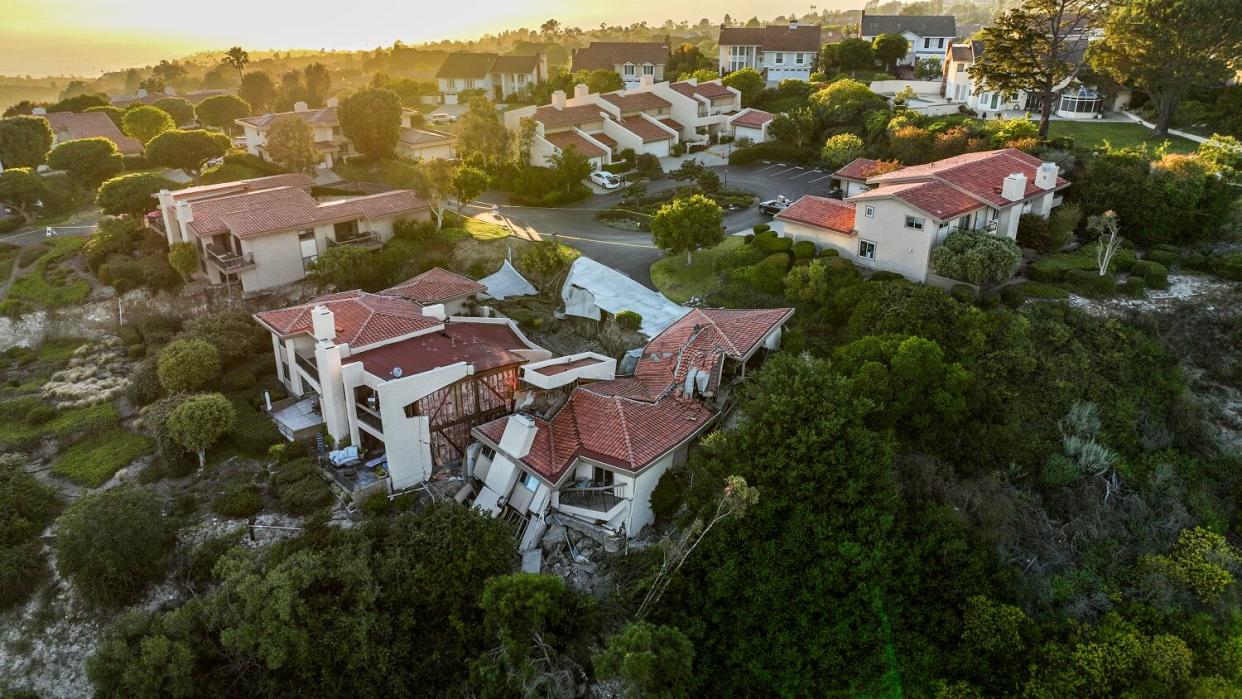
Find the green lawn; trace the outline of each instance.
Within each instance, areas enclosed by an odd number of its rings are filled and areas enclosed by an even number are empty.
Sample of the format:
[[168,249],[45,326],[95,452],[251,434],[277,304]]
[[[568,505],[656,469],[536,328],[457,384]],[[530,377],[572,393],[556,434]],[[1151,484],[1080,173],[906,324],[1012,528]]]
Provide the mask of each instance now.
[[132,433],[118,427],[79,443],[62,452],[53,464],[52,472],[86,487],[97,487],[108,481],[115,473],[138,457],[150,451],[154,445],[153,440],[141,435]]
[[47,244],[48,250],[40,256],[32,267],[12,283],[7,298],[30,302],[40,307],[51,308],[77,304],[90,294],[90,284],[66,269],[53,266],[60,260],[75,255],[86,242],[86,238],[73,237],[69,238],[54,238]]
[[657,289],[677,303],[683,303],[694,297],[702,297],[717,287],[720,280],[714,270],[715,259],[723,252],[744,244],[744,239],[738,236],[730,236],[720,245],[693,253],[691,265],[685,266],[685,254],[670,255],[653,263],[650,269],[652,280]]
[[508,229],[497,224],[473,218],[466,218],[463,226],[476,240],[489,240],[500,239],[508,237],[510,233]]
[[0,447],[13,448],[27,445],[46,437],[63,438],[115,425],[119,418],[115,408],[110,402],[60,411],[46,422],[31,424],[25,419],[31,409],[47,405],[37,398],[27,397],[0,402]]
[[1121,123],[1113,122],[1052,120],[1049,125],[1049,133],[1050,137],[1067,136],[1072,137],[1077,145],[1087,147],[1101,146],[1106,140],[1114,147],[1130,147],[1145,144],[1154,149],[1167,140],[1169,144],[1169,151],[1175,153],[1188,153],[1194,151],[1197,146],[1194,142],[1179,137],[1157,138],[1152,131],[1136,123]]

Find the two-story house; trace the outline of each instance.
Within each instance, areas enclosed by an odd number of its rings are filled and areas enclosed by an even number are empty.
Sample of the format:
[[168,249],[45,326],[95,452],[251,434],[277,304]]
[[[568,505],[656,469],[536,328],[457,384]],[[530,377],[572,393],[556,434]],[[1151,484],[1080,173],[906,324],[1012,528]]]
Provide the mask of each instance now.
[[70,141],[87,138],[102,137],[114,143],[121,154],[128,156],[140,155],[145,150],[142,143],[124,134],[107,115],[100,112],[59,112],[47,113],[43,107],[37,107],[32,110],[32,116],[41,116],[46,119],[53,133],[53,146]]
[[650,76],[656,83],[665,80],[665,69],[669,56],[669,48],[666,43],[656,42],[591,42],[587,47],[574,50],[571,63],[571,72],[603,70],[611,70],[620,75],[627,87],[636,86],[643,76]]
[[636,87],[604,94],[590,93],[586,85],[577,85],[572,99],[560,91],[554,91],[550,105],[525,107],[504,112],[504,124],[516,134],[525,118],[535,122],[535,132],[528,163],[545,167],[548,157],[572,146],[599,168],[612,162],[614,156],[627,149],[662,157],[668,156],[674,144],[704,141],[708,135],[726,128],[729,117],[740,111],[740,93],[735,89],[722,85],[719,80],[700,83],[693,79],[671,83],[657,83],[649,76],[643,76]]
[[199,275],[214,284],[239,282],[244,293],[252,293],[302,280],[321,253],[336,245],[357,245],[377,248],[390,238],[397,219],[429,219],[429,206],[411,191],[397,190],[373,195],[318,201],[308,192],[313,182],[306,174],[288,174],[157,193],[159,210],[147,218],[171,243],[190,242],[199,250]]
[[859,24],[859,37],[870,42],[881,34],[897,34],[903,36],[910,44],[910,49],[905,58],[897,64],[913,66],[920,60],[929,59],[942,60],[947,47],[952,44],[956,35],[956,20],[953,16],[887,15],[869,15],[864,11]]
[[792,20],[788,25],[760,27],[721,27],[719,38],[719,65],[722,76],[746,68],[754,69],[764,76],[769,86],[774,86],[787,79],[808,81],[816,64],[821,44],[821,27],[817,25],[802,25]]
[[[310,109],[305,102],[295,102],[294,111],[241,118],[236,120],[236,124],[241,127],[246,151],[265,160],[270,159],[266,151],[267,133],[275,122],[283,118],[297,118],[303,120],[311,129],[315,146],[323,159],[315,166],[319,169],[332,169],[345,158],[358,155],[358,151],[344,134],[339,122],[337,100],[331,97],[322,108]],[[416,110],[402,108],[401,129],[409,129]]]
[[435,75],[443,104],[459,104],[459,94],[465,91],[481,90],[490,100],[503,101],[514,95],[521,95],[547,79],[546,57],[540,54],[528,55],[500,55],[489,53],[456,52],[448,54]]
[[[347,443],[358,449],[358,461],[331,471],[337,483],[357,500],[376,491],[389,493],[414,487],[427,480],[435,469],[459,462],[471,440],[471,428],[512,412],[519,397],[518,371],[526,363],[547,360],[552,354],[529,341],[512,321],[502,318],[449,316],[444,303],[422,303],[416,299],[353,290],[321,297],[304,304],[257,313],[253,318],[270,332],[278,379],[289,390],[289,397],[272,405],[269,413],[280,431],[291,441],[305,441],[324,431],[339,445]],[[483,288],[469,279],[436,269],[433,279],[402,284],[408,297],[416,287],[429,292],[425,302],[456,290],[469,292],[448,299],[459,306]]]
[[954,229],[984,230],[1016,240],[1019,217],[1026,212],[1045,217],[1061,202],[1060,192],[1071,183],[1058,176],[1058,166],[1012,148],[970,153],[922,165],[917,165],[867,177],[866,189],[842,200],[805,195],[775,217],[782,225],[782,235],[797,241],[808,240],[821,247],[832,248],[859,266],[899,273],[915,281],[926,282],[931,274],[931,251]]
[[511,522],[519,533],[521,551],[537,547],[551,517],[568,519],[607,536],[635,537],[654,520],[649,500],[661,477],[670,469],[684,463],[690,444],[720,417],[735,382],[760,363],[767,352],[779,348],[782,329],[794,310],[693,309],[652,339],[643,350],[632,376],[616,377],[614,360],[589,353],[528,364],[521,370],[523,383],[540,390],[527,410],[482,424],[471,431],[477,443],[467,451],[466,474],[478,492],[472,506]]

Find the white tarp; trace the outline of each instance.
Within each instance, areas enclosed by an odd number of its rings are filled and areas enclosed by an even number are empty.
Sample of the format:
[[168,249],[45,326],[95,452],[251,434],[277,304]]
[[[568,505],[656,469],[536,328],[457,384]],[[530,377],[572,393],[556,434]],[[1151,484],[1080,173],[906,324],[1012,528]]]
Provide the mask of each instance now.
[[566,314],[600,320],[602,310],[614,314],[629,310],[638,313],[642,318],[640,332],[648,338],[653,337],[686,314],[690,309],[676,304],[660,293],[648,289],[622,273],[586,257],[579,257],[572,265],[562,290]]
[[512,297],[535,295],[537,291],[534,286],[519,273],[507,259],[497,272],[478,281],[485,286],[487,295],[495,299],[501,300]]

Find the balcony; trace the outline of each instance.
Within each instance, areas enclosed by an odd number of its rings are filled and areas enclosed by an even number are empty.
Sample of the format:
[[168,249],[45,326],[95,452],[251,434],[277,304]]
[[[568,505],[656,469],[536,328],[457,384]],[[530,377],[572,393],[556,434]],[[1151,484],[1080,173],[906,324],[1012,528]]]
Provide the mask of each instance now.
[[606,485],[602,486],[587,486],[583,487],[571,486],[560,490],[557,509],[564,514],[588,521],[597,522],[608,522],[620,514],[628,501],[616,494],[617,485]]
[[378,437],[382,438],[383,432],[382,419],[379,413],[361,404],[356,404],[356,415],[360,425],[365,425]]
[[295,361],[298,367],[303,371],[305,375],[318,384],[320,382],[318,369],[314,358],[305,356],[295,352]]
[[209,261],[219,269],[226,272],[233,272],[254,266],[252,253],[239,254],[230,250],[224,250],[208,244],[205,249]]
[[343,235],[337,235],[335,239],[329,238],[327,242],[328,247],[345,246],[356,246],[368,248],[377,248],[382,245],[382,241],[372,232],[361,232],[349,236]]

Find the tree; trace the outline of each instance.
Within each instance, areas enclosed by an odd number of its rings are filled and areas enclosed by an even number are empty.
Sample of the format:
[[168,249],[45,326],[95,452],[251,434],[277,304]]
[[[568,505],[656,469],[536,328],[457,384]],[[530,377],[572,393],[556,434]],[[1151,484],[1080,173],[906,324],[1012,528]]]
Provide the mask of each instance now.
[[452,192],[455,169],[453,164],[449,161],[441,159],[431,159],[433,160],[420,162],[416,167],[412,184],[413,189],[420,198],[427,202],[432,213],[435,218],[437,232],[442,228],[444,209],[446,203]]
[[860,137],[852,133],[836,134],[828,139],[822,148],[820,157],[828,169],[835,171],[862,155],[864,147],[864,143]]
[[162,60],[152,68],[152,74],[165,84],[172,85],[176,85],[183,81],[187,76],[188,72],[185,67],[177,63],[166,60]]
[[987,231],[953,230],[932,253],[932,262],[937,274],[979,285],[1005,281],[1011,278],[1021,263],[1021,251],[1014,242],[1007,237],[989,234]]
[[891,33],[877,35],[872,43],[873,54],[875,58],[881,61],[887,70],[893,70],[898,62],[904,58],[910,52],[910,44],[901,34]]
[[752,106],[766,85],[764,78],[754,68],[744,68],[727,74],[721,81],[724,85],[738,90],[741,94],[742,107]]
[[239,90],[239,97],[252,107],[254,112],[259,113],[265,112],[271,108],[276,96],[276,88],[270,76],[262,72],[252,72],[245,74],[242,78]]
[[124,159],[112,141],[102,137],[94,137],[69,141],[58,144],[48,155],[48,166],[54,169],[65,171],[72,182],[85,189],[93,191],[104,181],[117,175],[124,170]]
[[599,94],[620,90],[625,87],[624,82],[621,77],[616,71],[609,69],[600,69],[589,72],[586,76],[586,81],[581,81],[588,86],[588,90],[592,93]]
[[354,93],[341,101],[338,111],[342,131],[360,153],[374,160],[390,157],[400,136],[402,107],[398,96],[390,90],[379,88],[367,88]]
[[1057,88],[1076,71],[1075,60],[1086,47],[1088,29],[1096,23],[1108,0],[1026,0],[1022,5],[994,18],[991,24],[983,29],[984,53],[967,69],[977,89],[1011,95],[1024,91],[1040,99],[1039,137],[1047,139],[1049,119],[1055,106]]
[[331,89],[331,78],[327,66],[321,62],[315,62],[306,66],[303,73],[306,92],[306,99],[311,107],[318,107],[323,105]]
[[147,144],[146,153],[148,160],[157,165],[182,170],[187,176],[198,177],[204,164],[209,160],[223,156],[231,146],[231,140],[227,135],[200,130],[181,130],[175,129],[163,132],[154,138]]
[[620,680],[633,696],[649,697],[653,699],[675,699],[687,696],[693,677],[693,646],[683,633],[675,627],[638,622],[630,624],[608,640],[605,650],[594,657],[594,664],[598,677]]
[[35,168],[44,163],[47,154],[53,142],[53,134],[48,121],[43,117],[18,115],[0,119],[0,164],[5,168]]
[[269,129],[266,139],[266,149],[268,157],[275,163],[288,170],[295,172],[312,172],[320,160],[320,155],[314,144],[312,129],[304,120],[294,115],[283,115],[275,120]]
[[332,247],[319,255],[311,270],[311,277],[320,288],[333,288],[339,291],[354,289],[372,290],[384,288],[389,284],[388,271],[378,264],[374,254],[364,248],[356,246],[343,245]]
[[123,130],[126,134],[142,142],[144,145],[161,133],[177,127],[169,113],[148,104],[131,108],[127,111],[123,121]]
[[239,46],[234,46],[229,49],[221,60],[221,63],[229,66],[236,70],[244,90],[245,84],[245,80],[242,72],[244,68],[250,61],[248,52]]
[[859,38],[846,38],[837,44],[836,59],[842,69],[852,73],[859,69],[872,67],[875,59],[874,53],[871,43]]
[[542,24],[539,31],[541,36],[546,40],[550,41],[555,39],[559,35],[561,28],[561,23],[555,19],[549,19]]
[[162,514],[160,502],[151,491],[127,486],[84,496],[69,506],[56,523],[56,547],[58,564],[87,601],[99,606],[118,606],[130,602],[150,583],[162,577],[166,562],[175,541],[175,529],[169,526]]
[[0,203],[14,210],[25,219],[27,224],[33,223],[35,218],[34,214],[37,206],[47,194],[47,189],[41,177],[28,168],[9,168],[0,173]]
[[1214,133],[1209,139],[1199,144],[1195,152],[1196,157],[1213,171],[1229,181],[1237,182],[1242,179],[1242,145],[1237,138]]
[[485,170],[505,162],[509,149],[510,134],[503,124],[492,102],[485,97],[479,96],[470,100],[467,111],[461,118],[457,152],[462,155],[463,159],[477,153],[482,159]]
[[214,346],[202,339],[180,339],[169,343],[160,352],[157,367],[161,383],[170,393],[189,392],[205,387],[218,376],[221,365],[219,354]]
[[165,177],[151,173],[138,172],[125,174],[106,180],[99,188],[95,201],[103,213],[116,216],[129,215],[140,218],[150,211],[154,210],[158,203],[154,195],[163,190],[172,190],[178,187],[177,183]]
[[841,79],[812,94],[810,98],[810,104],[819,111],[821,117],[827,124],[843,126],[861,126],[867,113],[872,111],[887,108],[887,103],[884,98],[871,91],[866,84],[850,79]]
[[722,224],[723,212],[717,203],[701,195],[696,194],[689,197],[675,199],[662,206],[652,218],[650,225],[654,243],[669,254],[686,253],[686,267],[691,264],[691,253],[696,250],[715,245],[722,241],[724,236]]
[[1110,269],[1112,260],[1123,239],[1118,235],[1120,226],[1116,212],[1109,210],[1100,215],[1088,217],[1088,229],[1099,235],[1096,253],[1098,272],[1101,277],[1107,275]]
[[465,207],[486,190],[489,181],[486,173],[481,170],[463,164],[457,168],[452,179],[452,190],[453,196],[457,201],[458,214],[462,214]]
[[166,112],[167,112],[173,120],[175,125],[180,126],[189,124],[195,120],[195,107],[187,100],[180,97],[170,96],[159,99],[151,105]]
[[935,58],[926,58],[917,60],[915,68],[915,79],[920,80],[934,81],[941,79],[943,75],[942,60]]
[[1242,29],[1236,21],[1221,21],[1221,17],[1237,17],[1242,11],[1240,0],[1138,0],[1114,5],[1104,24],[1104,37],[1088,49],[1088,60],[1092,68],[1119,83],[1133,86],[1150,97],[1156,105],[1155,134],[1166,135],[1177,108],[1188,94],[1218,87],[1242,67]]
[[819,121],[814,110],[808,106],[803,106],[787,112],[777,114],[769,126],[769,133],[774,140],[800,148],[804,148],[811,144],[818,130]]
[[198,259],[197,248],[194,243],[180,241],[171,244],[167,255],[169,263],[177,273],[181,275],[183,281],[188,282],[198,267]]
[[171,438],[186,449],[197,453],[200,467],[205,466],[205,451],[231,429],[236,421],[236,411],[232,403],[224,396],[218,393],[206,393],[192,396],[183,401],[170,413],[166,422],[166,428]]
[[63,99],[47,107],[47,111],[51,113],[67,111],[78,113],[83,112],[91,107],[104,106],[110,105],[110,101],[107,95],[103,93],[96,93],[94,94],[81,94]]
[[557,153],[546,157],[549,168],[553,170],[556,176],[556,180],[562,192],[568,195],[581,185],[582,180],[589,176],[594,169],[593,163],[584,155],[571,145]]
[[234,127],[236,120],[247,116],[251,113],[251,106],[240,98],[233,95],[215,95],[204,100],[196,107],[196,114],[199,122],[206,126],[217,128],[228,134]]

